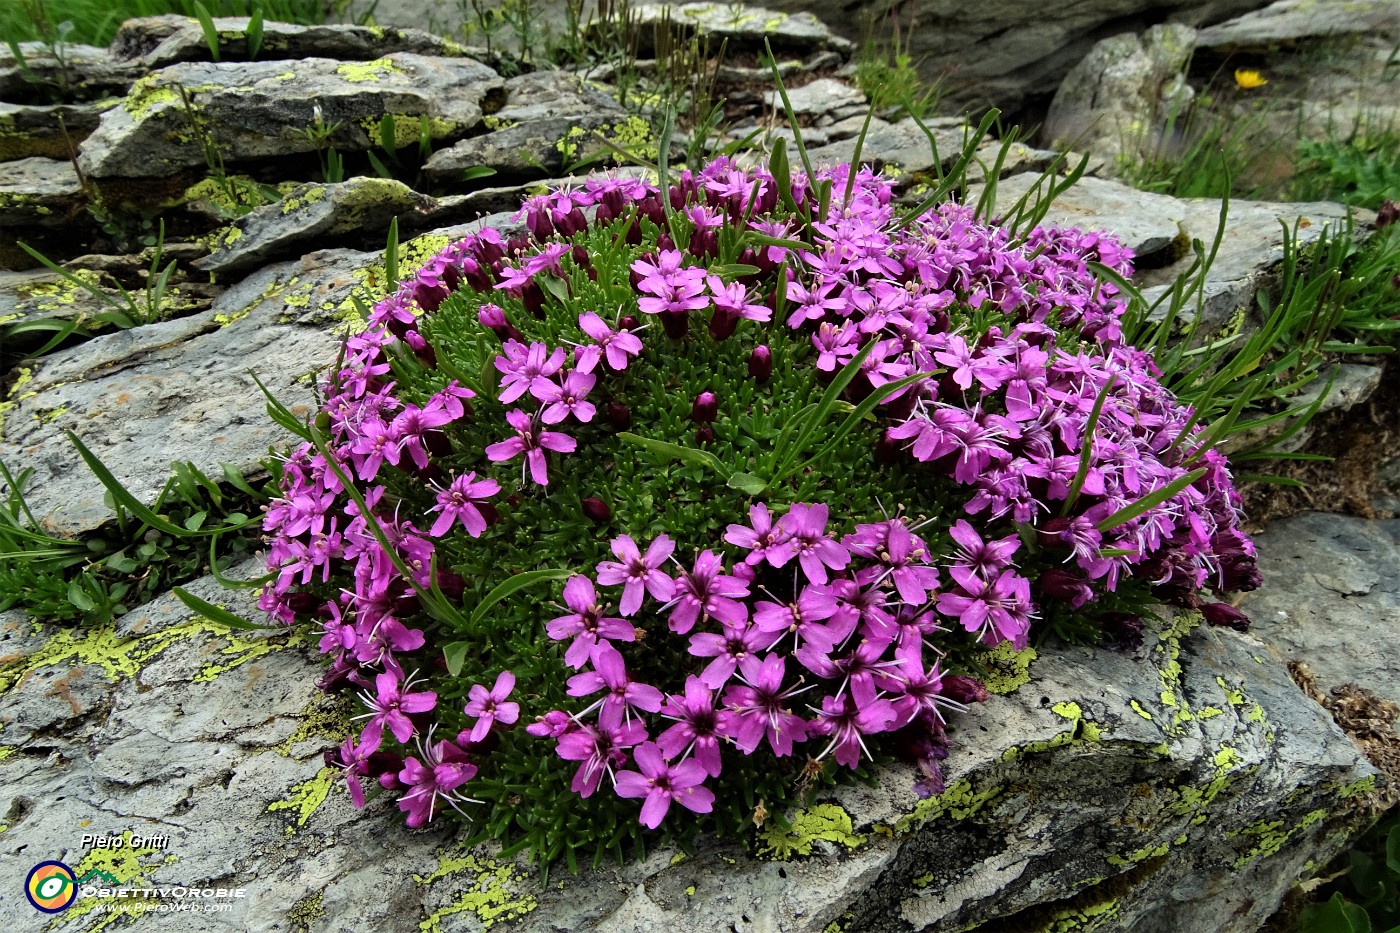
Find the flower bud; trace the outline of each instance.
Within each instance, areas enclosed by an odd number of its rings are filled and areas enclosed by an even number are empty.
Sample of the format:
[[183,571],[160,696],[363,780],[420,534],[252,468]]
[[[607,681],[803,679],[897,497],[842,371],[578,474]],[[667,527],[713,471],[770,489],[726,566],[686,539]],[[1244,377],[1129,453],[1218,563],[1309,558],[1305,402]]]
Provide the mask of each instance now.
[[437,573],[437,584],[443,595],[452,600],[459,600],[465,591],[465,581],[463,577],[450,571],[439,569]]
[[619,330],[634,331],[640,327],[640,321],[633,315],[624,315],[619,322]]
[[607,420],[612,427],[617,430],[624,430],[630,426],[630,413],[627,407],[617,402],[610,402],[607,409]]
[[734,332],[740,319],[737,313],[727,309],[715,308],[708,326],[709,332],[712,338],[717,341],[727,340]]
[[714,392],[706,391],[699,394],[694,400],[692,407],[692,417],[695,422],[702,424],[708,424],[715,421],[717,414],[717,398]]
[[875,449],[875,459],[882,464],[891,464],[897,462],[900,458],[902,450],[899,440],[893,438],[886,432],[877,443]]
[[985,686],[977,679],[962,675],[950,675],[942,678],[942,694],[957,702],[965,704],[987,701],[990,695]]
[[1375,223],[1377,228],[1382,228],[1387,226],[1400,220],[1400,204],[1393,200],[1387,199],[1382,204],[1378,210]]
[[748,365],[748,375],[761,385],[769,380],[772,370],[772,356],[770,348],[766,345],[758,345],[751,353]]
[[582,510],[589,519],[600,524],[606,523],[611,518],[611,510],[608,504],[596,497],[587,497],[582,499],[581,504]]
[[713,443],[715,439],[715,433],[708,425],[704,425],[696,431],[696,442],[698,446],[707,446]]
[[1206,621],[1211,625],[1230,628],[1243,633],[1248,630],[1251,623],[1250,619],[1238,609],[1226,603],[1216,602],[1202,604],[1199,609]]
[[685,336],[689,328],[689,321],[688,312],[683,311],[663,311],[660,315],[663,328],[669,338],[679,340]]

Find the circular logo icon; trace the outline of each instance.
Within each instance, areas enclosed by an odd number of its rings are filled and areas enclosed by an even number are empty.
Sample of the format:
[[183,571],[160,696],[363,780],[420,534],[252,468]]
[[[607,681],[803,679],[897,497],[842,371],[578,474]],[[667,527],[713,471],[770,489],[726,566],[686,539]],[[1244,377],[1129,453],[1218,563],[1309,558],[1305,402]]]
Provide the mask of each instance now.
[[26,878],[25,893],[32,906],[45,913],[58,913],[68,908],[77,897],[78,889],[74,874],[66,864],[56,861],[45,861],[33,867]]

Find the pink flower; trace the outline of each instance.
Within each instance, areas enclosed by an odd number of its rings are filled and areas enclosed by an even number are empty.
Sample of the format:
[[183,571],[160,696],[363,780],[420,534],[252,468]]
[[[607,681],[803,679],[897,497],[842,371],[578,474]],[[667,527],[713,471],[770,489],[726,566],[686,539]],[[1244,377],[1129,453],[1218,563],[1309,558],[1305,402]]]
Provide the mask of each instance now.
[[493,462],[507,461],[524,452],[531,476],[536,484],[546,487],[548,480],[545,449],[563,453],[572,453],[576,448],[576,440],[561,433],[541,430],[537,432],[529,415],[518,409],[514,409],[506,414],[507,422],[517,431],[517,437],[488,446],[485,451],[487,458]]
[[558,424],[571,415],[578,421],[585,423],[591,421],[596,412],[595,406],[584,398],[596,383],[596,377],[589,373],[573,370],[565,377],[562,387],[552,382],[547,382],[536,395],[546,406],[541,415],[541,421],[546,424]]
[[640,354],[643,348],[642,341],[634,334],[628,330],[614,331],[595,313],[589,312],[579,316],[579,324],[586,334],[602,348],[606,361],[611,368],[618,371],[626,369],[630,357]]
[[593,652],[591,659],[596,670],[573,675],[568,682],[568,695],[578,697],[588,696],[600,690],[606,691],[605,696],[579,715],[584,715],[599,706],[599,724],[606,728],[614,727],[625,719],[629,719],[633,708],[647,712],[656,712],[662,707],[663,693],[653,686],[630,680],[620,653],[609,642],[600,642]]
[[449,532],[455,522],[460,521],[471,537],[478,538],[486,529],[488,523],[477,506],[485,502],[487,498],[500,492],[499,483],[493,479],[477,479],[474,471],[463,476],[455,477],[447,488],[440,488],[436,506],[430,507],[427,511],[440,513],[428,533],[433,537],[440,537]]
[[559,642],[572,636],[573,640],[565,654],[565,664],[571,668],[578,669],[588,662],[594,648],[603,640],[612,639],[631,643],[635,638],[635,627],[623,619],[603,617],[603,608],[597,599],[593,583],[584,575],[575,575],[565,584],[563,595],[567,606],[575,611],[546,623],[546,631],[550,638]]
[[647,742],[635,748],[634,759],[641,773],[626,770],[618,772],[616,783],[616,793],[623,798],[645,798],[640,815],[640,823],[654,830],[662,822],[673,801],[695,813],[710,813],[715,798],[713,792],[702,786],[707,774],[698,762],[689,760],[673,766],[666,762],[660,750],[654,743]]
[[466,716],[476,717],[477,721],[471,730],[467,741],[474,743],[482,741],[490,731],[494,723],[509,725],[517,722],[520,712],[520,704],[506,701],[515,686],[516,678],[510,671],[501,671],[490,692],[480,685],[473,685],[469,692],[469,702],[465,705]]
[[622,535],[612,540],[611,549],[620,562],[603,561],[597,565],[597,581],[606,586],[625,584],[619,611],[625,617],[630,617],[641,607],[644,590],[663,603],[674,597],[674,580],[659,569],[673,552],[675,545],[667,535],[660,535],[651,543],[644,557],[640,552],[637,545],[630,536]]

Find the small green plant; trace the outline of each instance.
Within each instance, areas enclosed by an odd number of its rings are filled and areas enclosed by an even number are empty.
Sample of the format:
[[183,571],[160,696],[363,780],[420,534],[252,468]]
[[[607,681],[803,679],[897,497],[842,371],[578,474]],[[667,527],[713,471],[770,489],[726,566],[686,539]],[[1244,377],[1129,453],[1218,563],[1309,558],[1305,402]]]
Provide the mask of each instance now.
[[56,22],[51,16],[44,0],[21,0],[15,7],[30,19],[32,41],[38,41],[54,62],[52,79],[41,77],[34,72],[19,44],[20,39],[16,33],[0,28],[0,33],[13,56],[22,78],[31,85],[46,86],[53,96],[61,98],[68,94],[75,82],[72,64],[69,55],[70,46],[77,40],[77,27],[72,19],[64,18]]
[[1400,817],[1391,814],[1356,840],[1355,845],[1332,866],[1340,870],[1324,891],[1332,891],[1330,898],[1305,906],[1299,916],[1298,933],[1370,933],[1374,930],[1392,933],[1400,929]]
[[150,252],[151,258],[140,297],[134,296],[119,282],[114,283],[120,297],[118,298],[88,279],[56,263],[26,243],[20,243],[21,248],[33,258],[75,287],[80,288],[96,297],[108,309],[92,315],[91,320],[125,329],[158,322],[166,316],[166,301],[170,280],[176,267],[176,260],[171,260],[162,270],[161,265],[164,254],[164,222],[160,221],[156,241]]
[[[67,41],[102,46],[109,44],[121,23],[132,18],[172,13],[199,18],[196,0],[18,0],[0,3],[0,35],[16,42],[47,41],[48,24],[67,22],[74,24]],[[327,3],[323,0],[197,0],[211,18],[248,16],[256,18],[260,15],[267,20],[307,25],[321,24],[326,21]]]
[[[316,103],[313,108],[313,121],[311,125],[301,129],[297,132],[315,147],[320,164],[322,179],[325,183],[338,183],[345,179],[345,168],[343,158],[330,142],[342,125],[341,121],[326,121],[320,104]],[[389,143],[393,144],[391,126]],[[383,133],[383,123],[380,131]]]
[[1323,141],[1300,140],[1294,194],[1297,200],[1335,200],[1376,210],[1385,199],[1400,197],[1400,135],[1388,130],[1355,132],[1344,139],[1331,139]]
[[942,95],[942,89],[939,82],[928,83],[921,75],[910,51],[910,42],[916,26],[913,9],[904,14],[902,0],[893,0],[886,12],[890,32],[888,37],[876,38],[876,23],[868,20],[856,67],[856,83],[878,113],[893,109],[895,118],[910,115],[925,119],[935,112]]
[[219,62],[221,59],[219,34],[214,24],[212,15],[204,5],[197,0],[194,4],[194,13],[200,24],[212,61]]

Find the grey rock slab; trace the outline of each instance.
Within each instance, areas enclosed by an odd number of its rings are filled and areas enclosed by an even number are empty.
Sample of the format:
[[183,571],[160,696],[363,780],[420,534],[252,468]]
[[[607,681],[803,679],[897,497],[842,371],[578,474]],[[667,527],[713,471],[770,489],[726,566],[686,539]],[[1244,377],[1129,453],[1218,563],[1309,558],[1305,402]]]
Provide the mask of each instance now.
[[[1139,191],[1119,182],[1093,177],[1084,177],[1054,201],[1042,223],[1047,226],[1070,227],[1113,234],[1139,257],[1152,255],[1171,245],[1181,233],[1181,224],[1188,214],[1184,203],[1168,196]],[[1008,209],[1037,184],[1041,176],[1032,172],[1001,179],[996,188],[996,210]],[[967,196],[974,203],[981,192],[974,188]]]
[[1279,0],[1273,4],[1201,30],[1196,43],[1202,48],[1238,50],[1263,49],[1279,44],[1336,36],[1400,31],[1400,5],[1390,0]]
[[848,56],[853,49],[853,43],[837,34],[821,19],[809,12],[787,13],[755,6],[714,3],[654,4],[637,4],[631,8],[631,17],[640,29],[640,51],[650,54],[656,28],[668,22],[679,28],[693,30],[710,39],[712,48],[717,48],[720,41],[726,41],[730,50],[762,51],[766,39],[776,53],[806,53],[818,50],[832,50]]
[[[471,54],[464,46],[424,30],[333,24],[300,25],[266,20],[258,57],[265,59],[324,58],[340,60],[368,60],[398,52],[440,56],[461,56]],[[120,60],[138,60],[145,68],[157,68],[183,61],[209,61],[210,53],[204,30],[197,19],[172,14],[125,20],[110,45],[111,55]],[[248,58],[247,33],[248,17],[214,17],[221,61]]]
[[506,102],[494,115],[499,124],[522,123],[534,120],[592,115],[601,111],[615,112],[625,117],[625,113],[606,87],[574,73],[563,71],[538,71],[508,79],[505,83]]
[[8,162],[0,162],[0,228],[22,228],[63,226],[83,211],[84,192],[77,174],[70,161],[32,157]]
[[[1232,201],[1223,238],[1204,285],[1198,336],[1199,341],[1228,336],[1258,325],[1255,296],[1268,284],[1284,256],[1283,224],[1296,231],[1296,240],[1301,247],[1314,241],[1326,231],[1339,231],[1345,226],[1349,208],[1330,202],[1289,203]],[[1221,202],[1215,199],[1189,199],[1177,201],[1182,230],[1189,238],[1200,239],[1209,250],[1219,226]],[[1164,267],[1139,271],[1134,277],[1149,305],[1157,301],[1189,266],[1192,258],[1187,251],[1179,260]],[[1350,209],[1359,238],[1375,218],[1371,211]],[[1194,304],[1183,320],[1194,314]],[[1156,316],[1166,313],[1160,308]]]
[[307,184],[291,190],[281,201],[252,210],[215,236],[215,247],[209,256],[194,263],[202,270],[220,274],[253,267],[273,259],[298,254],[313,240],[357,233],[381,237],[393,218],[399,218],[401,231],[418,226],[438,205],[432,197],[416,192],[397,180],[360,176],[335,184]]
[[1141,36],[1127,32],[1102,40],[1065,77],[1055,94],[1046,117],[1044,136],[1058,147],[1071,147],[1096,154],[1112,169],[1124,158],[1157,151],[1165,127],[1184,115],[1195,94],[1181,75],[1193,51],[1195,30],[1176,23],[1154,26]]
[[79,44],[65,44],[62,48],[62,59],[55,57],[51,49],[39,42],[24,42],[17,44],[24,62],[22,66],[6,43],[0,46],[0,100],[48,102],[53,92],[67,97],[94,100],[121,94],[145,72],[139,63],[117,61],[103,48]]
[[1246,596],[1240,607],[1253,619],[1252,633],[1274,645],[1286,659],[1305,662],[1317,674],[1322,690],[1352,682],[1400,704],[1400,658],[1393,649],[1400,632],[1400,520],[1377,521],[1309,511],[1273,523],[1256,537],[1264,586]]
[[[162,596],[126,628],[71,632],[19,623],[26,640],[0,662],[0,721],[36,702],[30,682],[82,672],[100,690],[87,713],[52,734],[4,739],[11,751],[0,764],[0,811],[8,814],[0,850],[13,865],[60,858],[81,873],[102,865],[118,883],[242,888],[228,913],[193,915],[181,929],[262,931],[355,918],[355,927],[476,931],[508,919],[521,931],[777,930],[816,933],[831,927],[876,931],[950,930],[1047,914],[1070,922],[1076,905],[1091,907],[1099,929],[1253,931],[1311,860],[1325,861],[1355,827],[1346,803],[1374,774],[1324,712],[1295,689],[1279,659],[1253,637],[1176,625],[1135,654],[1078,648],[1049,651],[1030,665],[1026,686],[953,718],[954,751],[946,763],[948,791],[921,803],[909,788],[915,775],[906,767],[881,767],[879,784],[822,791],[786,833],[770,823],[743,844],[703,842],[687,857],[663,848],[642,861],[539,882],[537,873],[486,848],[464,849],[448,824],[410,833],[388,794],[356,813],[319,754],[352,728],[351,711],[318,693],[314,637],[298,632],[228,632]],[[81,848],[83,833],[164,835],[164,847],[130,848],[115,858]],[[253,617],[252,593],[224,592],[206,578],[190,588]],[[33,921],[27,903],[0,898],[0,924],[16,930]],[[63,929],[93,931],[104,916],[79,900]]]
[[116,105],[118,99],[112,98],[102,102],[71,104],[13,104],[0,102],[0,162],[31,157],[41,157],[66,161],[69,157],[69,142],[76,146],[98,125],[102,113]]
[[[878,167],[894,166],[909,174],[925,173],[934,167],[933,151],[928,137],[914,121],[908,118],[892,124],[878,118],[873,118],[861,149],[861,161]],[[946,121],[926,124],[934,134],[940,161],[947,165],[954,160],[964,145],[965,134],[962,122],[958,120],[951,125]],[[826,145],[809,149],[809,156],[814,166],[849,163],[854,158],[856,138],[852,136]]]
[[424,174],[433,184],[450,185],[464,181],[464,172],[477,168],[491,168],[504,179],[541,178],[561,173],[575,163],[609,151],[594,131],[601,132],[625,119],[621,113],[604,112],[560,118],[534,119],[455,143],[452,147],[435,152],[423,165]]
[[[1324,367],[1303,391],[1289,400],[1289,407],[1305,411],[1317,403],[1316,414],[1349,409],[1370,399],[1380,386],[1385,367],[1375,365],[1354,363],[1336,363]],[[1262,446],[1286,433],[1294,422],[1289,419],[1241,431],[1228,437],[1218,446],[1221,451],[1230,455]],[[1285,452],[1301,450],[1311,437],[1311,424],[1271,448]],[[1242,413],[1240,420],[1245,422],[1266,416],[1263,410],[1248,410]]]
[[433,57],[397,52],[369,62],[339,62],[327,59],[217,63],[181,63],[155,71],[136,84],[121,105],[105,113],[98,128],[82,145],[79,160],[83,171],[93,177],[162,177],[205,163],[177,88],[184,87],[227,163],[315,152],[319,144],[305,135],[319,107],[324,123],[338,127],[325,143],[342,151],[370,149],[378,145],[380,124],[385,114],[410,124],[415,135],[421,118],[426,116],[434,139],[452,140],[476,129],[484,112],[501,104],[503,84],[496,72],[473,59]]
[[[842,81],[832,78],[821,78],[806,84],[786,89],[793,115],[803,119],[815,121],[822,125],[834,123],[852,116],[854,112],[863,112],[868,106],[867,98],[860,90]],[[765,92],[765,102],[771,111],[781,114],[788,113],[777,90]]]

